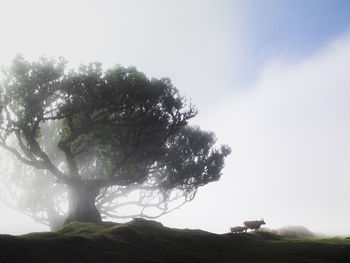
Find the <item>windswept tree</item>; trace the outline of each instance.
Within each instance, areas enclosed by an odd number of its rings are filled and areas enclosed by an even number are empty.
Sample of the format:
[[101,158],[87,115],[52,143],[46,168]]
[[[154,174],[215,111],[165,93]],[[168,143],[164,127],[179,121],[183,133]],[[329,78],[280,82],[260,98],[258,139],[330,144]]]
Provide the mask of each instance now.
[[[129,201],[144,207],[154,206],[168,212],[167,203],[181,196],[187,201],[193,198],[198,188],[220,178],[225,158],[231,151],[226,145],[216,147],[214,134],[188,125],[188,120],[194,117],[197,112],[192,105],[188,105],[168,79],[149,79],[142,73],[133,68],[116,67],[103,72],[99,63],[82,66],[77,70],[66,71],[66,60],[44,58],[32,63],[25,60],[21,56],[17,56],[12,65],[5,70],[0,89],[1,95],[0,146],[14,155],[27,168],[21,169],[22,174],[35,174],[34,178],[45,182],[47,186],[62,184],[66,186],[69,208],[65,223],[73,221],[82,221],[97,222],[101,221],[101,215],[112,216],[116,214],[115,209],[122,205],[118,199],[137,189],[140,196],[139,200]],[[44,197],[47,202],[47,210],[54,207],[55,203]],[[57,190],[63,197],[65,191]],[[139,215],[144,216],[143,209]],[[25,176],[17,177],[26,180]],[[36,191],[44,191],[39,187]]]

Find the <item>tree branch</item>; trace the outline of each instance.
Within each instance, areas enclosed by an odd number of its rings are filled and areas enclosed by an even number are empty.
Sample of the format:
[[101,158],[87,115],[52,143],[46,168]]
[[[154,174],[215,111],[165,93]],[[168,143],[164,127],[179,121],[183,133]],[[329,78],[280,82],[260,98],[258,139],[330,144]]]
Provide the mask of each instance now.
[[58,147],[64,152],[66,159],[69,171],[69,174],[77,178],[80,178],[78,171],[78,169],[74,160],[74,156],[71,151],[69,146],[68,146],[64,143],[61,140],[58,144]]
[[0,142],[0,146],[5,149],[9,151],[15,155],[18,160],[26,164],[34,167],[38,169],[44,169],[44,168],[41,163],[30,160],[25,159],[15,148],[8,145],[2,142]]

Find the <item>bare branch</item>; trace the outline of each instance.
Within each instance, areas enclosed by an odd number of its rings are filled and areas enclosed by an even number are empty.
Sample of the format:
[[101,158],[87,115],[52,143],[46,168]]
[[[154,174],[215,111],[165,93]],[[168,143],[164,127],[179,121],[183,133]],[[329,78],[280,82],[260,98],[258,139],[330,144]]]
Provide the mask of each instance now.
[[18,160],[26,164],[34,167],[38,169],[44,169],[44,168],[41,163],[30,160],[25,159],[15,148],[8,145],[2,142],[0,142],[0,146],[5,149],[9,151],[15,155]]

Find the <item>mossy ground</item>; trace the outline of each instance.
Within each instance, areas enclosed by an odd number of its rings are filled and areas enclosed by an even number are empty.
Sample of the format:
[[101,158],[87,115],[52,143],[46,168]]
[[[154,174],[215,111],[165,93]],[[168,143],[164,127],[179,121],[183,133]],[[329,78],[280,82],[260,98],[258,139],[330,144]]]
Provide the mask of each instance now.
[[265,232],[257,232],[219,235],[200,230],[174,229],[165,227],[158,222],[139,219],[124,224],[106,223],[99,224],[83,223],[71,223],[57,232],[51,233],[35,233],[19,236],[0,235],[0,263],[15,262],[92,262],[155,262],[272,262],[350,262],[350,242],[346,239],[285,239],[279,236]]

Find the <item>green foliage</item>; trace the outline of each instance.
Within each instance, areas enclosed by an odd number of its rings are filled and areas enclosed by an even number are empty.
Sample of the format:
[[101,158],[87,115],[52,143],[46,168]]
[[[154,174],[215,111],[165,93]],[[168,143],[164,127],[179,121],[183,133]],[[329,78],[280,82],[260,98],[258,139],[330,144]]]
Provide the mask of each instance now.
[[[57,95],[59,84],[63,75],[66,62],[62,57],[58,60],[41,57],[38,62],[30,63],[24,60],[23,56],[17,56],[14,60],[12,66],[8,69],[3,71],[5,77],[1,87],[1,104],[8,106],[2,108],[3,112],[5,108],[7,114],[11,114],[14,121],[18,122],[18,125],[31,132],[37,132],[36,124],[49,108],[52,107]],[[9,121],[10,116],[7,116],[7,121]]]
[[[105,195],[98,198],[110,203],[116,196],[128,191],[127,187],[142,189],[142,199],[148,198],[146,202],[139,201],[137,205],[159,207],[164,213],[169,207],[159,205],[180,196],[186,201],[192,200],[198,188],[221,177],[225,157],[231,152],[228,146],[216,146],[214,134],[188,125],[188,121],[197,114],[197,110],[182,97],[168,78],[150,79],[133,67],[118,66],[103,72],[100,62],[81,66],[76,70],[67,70],[65,59],[41,58],[36,62],[28,62],[21,56],[17,56],[10,68],[4,70],[4,78],[0,87],[0,117],[0,146],[11,152],[22,162],[37,169],[46,170],[60,182],[72,186],[79,185],[88,189],[104,189],[115,186],[122,187],[113,191],[104,191]],[[53,186],[51,177],[48,185]],[[114,202],[109,208],[117,206]]]
[[219,179],[221,174],[220,173],[224,165],[224,161],[223,156],[227,156],[230,152],[230,148],[227,146],[222,146],[218,149],[213,148],[215,142],[215,138],[213,132],[203,132],[197,127],[184,127],[167,141],[166,153],[160,162],[164,167],[160,174],[160,181],[164,188],[173,188],[175,187],[186,188],[190,185],[196,188],[198,187]]

